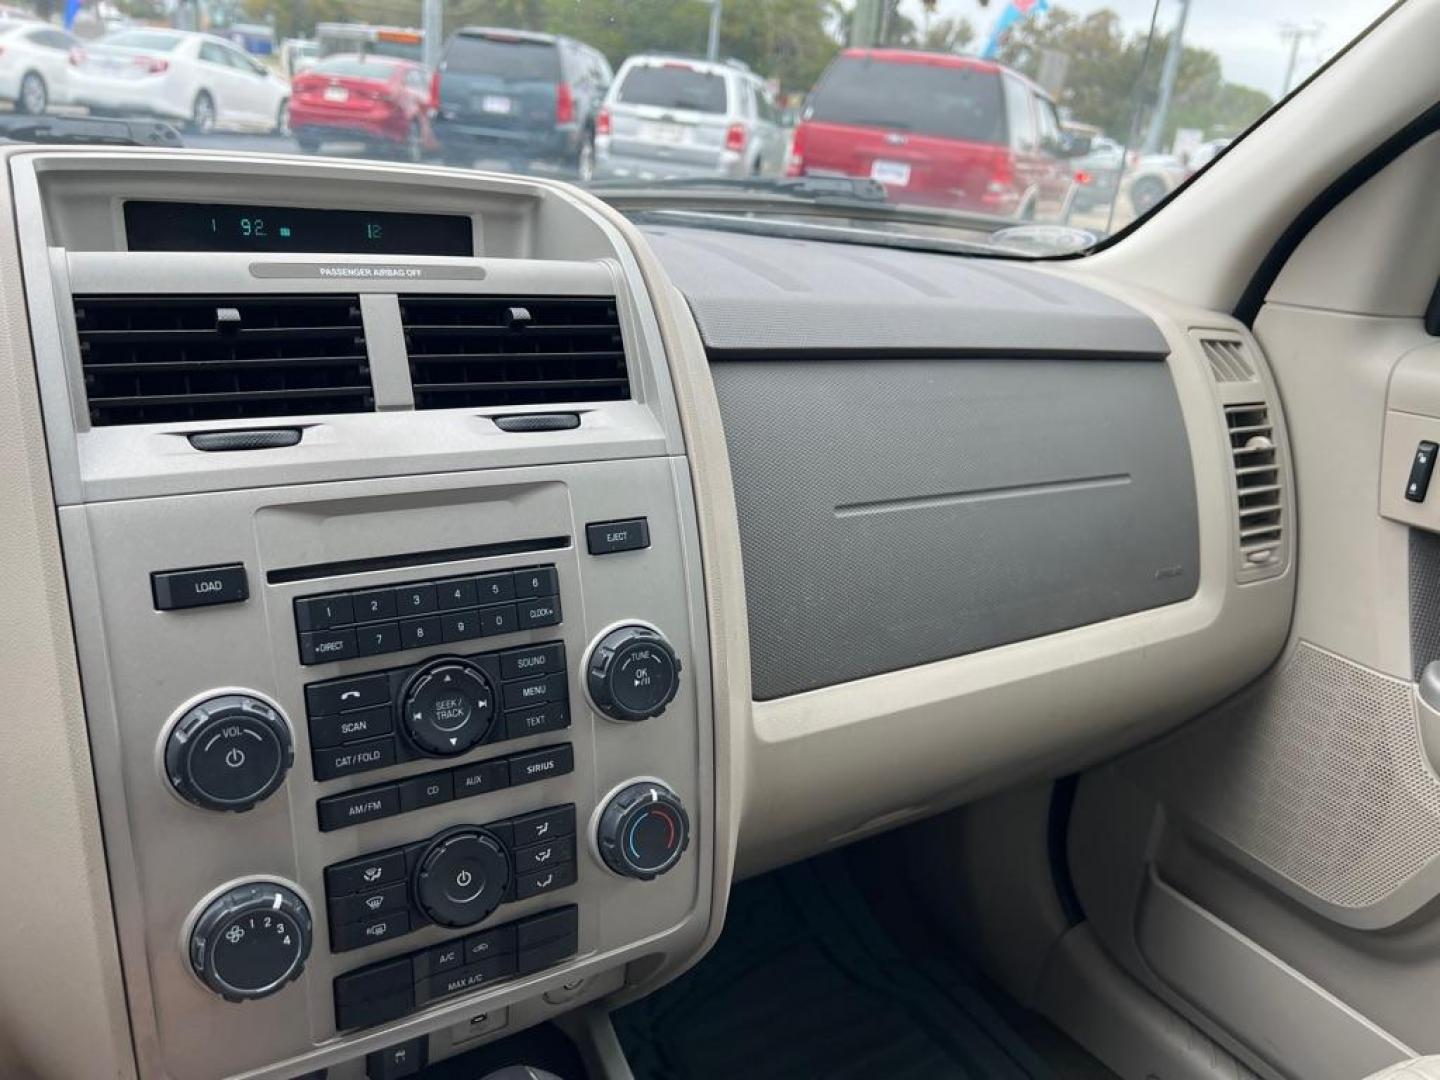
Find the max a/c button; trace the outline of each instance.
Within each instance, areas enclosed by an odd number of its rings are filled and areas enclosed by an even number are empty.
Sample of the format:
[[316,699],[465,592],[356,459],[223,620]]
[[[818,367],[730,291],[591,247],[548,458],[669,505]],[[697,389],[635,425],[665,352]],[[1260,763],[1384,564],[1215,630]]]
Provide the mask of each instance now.
[[586,524],[587,549],[592,556],[649,548],[650,544],[647,518],[639,518],[627,520]]
[[153,572],[151,577],[154,605],[157,610],[175,610],[245,601],[248,597],[248,586],[244,565],[239,563],[212,567],[173,571]]

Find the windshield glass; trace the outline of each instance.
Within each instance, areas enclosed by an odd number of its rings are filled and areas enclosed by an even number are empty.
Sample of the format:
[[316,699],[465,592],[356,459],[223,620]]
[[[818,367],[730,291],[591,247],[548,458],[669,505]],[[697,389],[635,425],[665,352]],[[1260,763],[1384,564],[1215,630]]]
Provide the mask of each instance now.
[[674,63],[661,65],[646,64],[634,66],[622,77],[616,99],[619,103],[715,113],[724,113],[728,107],[724,77],[681,64]]
[[[166,124],[186,147],[377,159],[561,178],[584,185],[632,217],[852,243],[884,243],[1024,258],[1076,254],[1142,222],[1242,137],[1266,138],[1262,118],[1385,13],[1393,0],[365,0],[71,3],[30,0],[49,48],[47,124],[17,123],[10,129],[83,144],[93,118]],[[7,102],[1,111],[32,112],[36,82],[30,79],[31,104]],[[398,55],[415,64],[397,73],[384,58]],[[388,88],[366,87],[352,79],[384,80]]]

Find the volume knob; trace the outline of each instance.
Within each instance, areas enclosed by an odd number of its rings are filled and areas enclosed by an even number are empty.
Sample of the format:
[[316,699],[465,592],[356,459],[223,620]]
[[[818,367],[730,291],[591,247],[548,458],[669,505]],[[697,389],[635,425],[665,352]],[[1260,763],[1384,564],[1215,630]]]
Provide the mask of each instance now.
[[227,694],[208,699],[188,710],[174,726],[166,741],[164,756],[167,777],[178,795],[195,805],[210,810],[240,812],[249,810],[280,787],[294,760],[294,744],[289,725],[277,710],[265,702],[245,694]]

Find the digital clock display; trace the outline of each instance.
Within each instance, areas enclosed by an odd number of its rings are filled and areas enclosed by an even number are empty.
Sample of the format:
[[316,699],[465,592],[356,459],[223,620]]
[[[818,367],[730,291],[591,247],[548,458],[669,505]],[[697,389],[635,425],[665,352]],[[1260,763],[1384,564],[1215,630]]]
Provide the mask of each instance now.
[[347,254],[468,256],[474,255],[472,221],[466,216],[222,204],[202,204],[128,200],[123,206],[128,251],[281,252]]

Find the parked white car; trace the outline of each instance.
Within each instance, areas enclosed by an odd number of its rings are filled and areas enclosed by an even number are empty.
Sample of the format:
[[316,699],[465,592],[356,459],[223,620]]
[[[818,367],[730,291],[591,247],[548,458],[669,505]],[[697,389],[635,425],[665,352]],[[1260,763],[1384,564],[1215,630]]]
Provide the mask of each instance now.
[[187,123],[192,130],[203,133],[221,127],[284,131],[288,128],[289,82],[220,37],[204,34],[158,29],[133,29],[114,34],[85,49],[72,75],[74,99],[97,113],[152,116]]
[[16,111],[31,114],[44,113],[51,104],[65,104],[71,100],[71,52],[79,46],[79,41],[64,30],[40,21],[0,21],[0,98],[14,103]]

